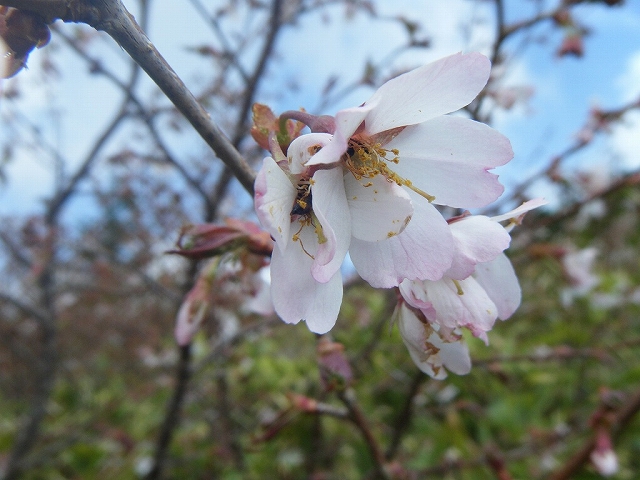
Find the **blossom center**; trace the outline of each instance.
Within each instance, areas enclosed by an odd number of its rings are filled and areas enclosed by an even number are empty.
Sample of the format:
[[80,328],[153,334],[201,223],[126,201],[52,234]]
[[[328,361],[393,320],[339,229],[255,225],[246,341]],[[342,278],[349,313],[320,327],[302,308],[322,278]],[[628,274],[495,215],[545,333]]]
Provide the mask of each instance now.
[[[411,181],[400,176],[389,167],[389,164],[398,164],[400,160],[398,149],[384,149],[380,143],[368,144],[362,141],[351,139],[345,155],[345,166],[353,175],[359,181],[364,178],[372,178],[378,175],[383,175],[390,182],[395,183],[400,186],[405,186],[432,202],[436,198],[414,186]],[[371,183],[364,183],[365,188],[373,184]]]
[[300,226],[297,232],[293,234],[292,239],[295,242],[299,242],[302,249],[306,255],[315,260],[314,255],[309,252],[305,247],[300,236],[303,228],[310,226],[314,228],[314,232],[318,239],[318,244],[326,243],[327,239],[323,232],[322,226],[313,212],[312,203],[312,192],[311,188],[314,182],[312,179],[301,181],[297,184],[297,195],[295,199],[290,213],[292,222],[297,220]]
[[308,215],[312,210],[312,203],[311,186],[310,182],[304,182],[297,185],[297,195],[290,213],[292,215]]

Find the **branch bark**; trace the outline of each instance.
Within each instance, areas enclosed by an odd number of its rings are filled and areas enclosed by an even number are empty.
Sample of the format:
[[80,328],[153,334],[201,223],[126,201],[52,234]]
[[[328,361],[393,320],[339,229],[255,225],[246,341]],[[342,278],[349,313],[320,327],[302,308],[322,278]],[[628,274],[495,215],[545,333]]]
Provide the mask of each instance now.
[[177,382],[163,423],[156,447],[154,457],[154,463],[152,468],[145,478],[148,480],[160,478],[166,458],[166,454],[176,427],[179,422],[180,412],[190,376],[191,370],[191,346],[187,345],[180,348],[180,360],[178,365],[176,378]]

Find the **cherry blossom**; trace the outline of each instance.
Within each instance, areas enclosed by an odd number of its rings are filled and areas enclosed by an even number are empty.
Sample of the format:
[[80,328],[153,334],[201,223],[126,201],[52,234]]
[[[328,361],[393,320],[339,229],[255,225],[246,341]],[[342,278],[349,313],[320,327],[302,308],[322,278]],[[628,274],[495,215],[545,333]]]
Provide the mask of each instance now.
[[421,193],[428,192],[434,203],[465,208],[482,207],[497,199],[504,189],[495,175],[487,171],[506,163],[514,156],[508,139],[486,125],[461,117],[445,115],[468,105],[486,85],[490,71],[490,62],[486,57],[478,53],[452,55],[399,76],[387,82],[362,106],[339,111],[335,117],[335,130],[328,143],[306,165],[342,163],[356,176],[368,178],[380,174],[391,180]]
[[502,253],[510,244],[510,236],[500,224],[485,216],[469,216],[451,224],[456,252],[452,266],[442,279],[435,281],[420,281],[404,280],[400,286],[400,292],[409,305],[420,310],[428,321],[448,329],[467,328],[476,336],[488,342],[486,334],[493,326],[497,318],[506,319],[519,307],[521,292],[516,275],[507,257]]
[[454,244],[452,232],[434,204],[468,208],[485,206],[497,198],[504,189],[490,170],[509,161],[513,155],[509,141],[490,127],[465,118],[445,115],[469,104],[483,88],[489,76],[490,61],[480,53],[453,55],[394,78],[383,85],[362,106],[339,111],[335,117],[315,117],[302,112],[286,112],[282,117],[303,120],[313,132],[297,137],[290,144],[285,155],[272,147],[273,158],[266,158],[256,180],[255,206],[260,221],[276,241],[271,268],[273,301],[277,312],[285,322],[294,323],[304,319],[312,332],[325,333],[335,324],[342,298],[341,265],[348,251],[359,274],[374,287],[397,287],[404,279],[438,281],[454,262]]
[[[399,324],[402,337],[418,367],[427,373],[425,363],[432,364],[429,359],[439,352],[432,338],[434,331],[442,342],[457,343],[460,336],[452,336],[451,332],[455,332],[462,328],[470,330],[473,335],[488,342],[487,332],[491,330],[497,318],[504,320],[510,317],[520,304],[521,291],[514,269],[503,251],[510,245],[509,229],[518,222],[525,212],[544,204],[544,200],[537,199],[528,202],[506,214],[494,217],[465,215],[451,220],[450,227],[453,235],[455,252],[451,268],[437,281],[418,281],[406,279],[400,284],[401,304],[406,304],[410,312],[413,308],[412,316],[406,313],[400,317],[404,323],[410,322],[411,328]],[[497,222],[510,220],[506,228]],[[462,346],[456,347],[460,354]]]
[[[488,126],[462,117],[445,115],[469,104],[483,88],[489,76],[490,64],[489,59],[478,53],[452,55],[399,76],[387,82],[362,106],[339,111],[331,123],[325,118],[310,125],[317,130],[334,130],[329,133],[318,133],[321,148],[305,163],[307,167],[340,166],[363,186],[379,178],[409,189],[416,217],[400,235],[394,236],[388,241],[371,241],[354,234],[350,255],[360,275],[374,287],[389,288],[397,285],[404,278],[434,280],[443,276],[453,252],[448,246],[451,240],[438,213],[432,204],[466,208],[482,207],[497,199],[504,190],[496,175],[488,171],[509,161],[514,156],[508,139]],[[303,142],[302,137],[290,146],[305,156],[303,149],[295,149],[297,141]],[[302,119],[305,115],[295,115],[293,111],[288,115]]]

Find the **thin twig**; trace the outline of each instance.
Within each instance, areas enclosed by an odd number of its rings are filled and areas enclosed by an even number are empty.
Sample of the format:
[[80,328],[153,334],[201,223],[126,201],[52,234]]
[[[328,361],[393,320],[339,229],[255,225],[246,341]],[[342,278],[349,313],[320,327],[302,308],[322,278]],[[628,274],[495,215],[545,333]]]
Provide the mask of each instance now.
[[385,455],[387,461],[391,460],[395,455],[400,445],[402,437],[409,426],[413,416],[413,406],[416,395],[419,393],[421,386],[428,377],[422,371],[417,371],[412,380],[405,398],[404,403],[398,415],[393,427],[393,433]]
[[366,443],[371,455],[376,473],[379,478],[388,479],[389,477],[385,469],[385,457],[377,441],[374,436],[370,426],[366,418],[356,402],[353,390],[348,389],[337,393],[338,398],[343,402],[349,413],[349,418],[355,425],[361,433]]
[[[242,103],[236,121],[232,138],[232,143],[234,147],[238,148],[247,131],[245,124],[248,115],[250,111],[261,79],[274,50],[277,37],[282,27],[281,15],[282,5],[282,0],[273,0],[271,8],[270,21],[270,26],[260,55],[255,68],[251,76],[246,78],[246,81]],[[230,183],[232,170],[227,166],[220,175],[214,189],[214,193],[210,202],[211,208],[207,213],[207,217],[204,221],[213,221],[217,215],[217,211],[222,199],[226,193]]]
[[0,292],[0,301],[2,301],[10,304],[22,311],[26,315],[33,318],[38,321],[38,323],[45,325],[51,321],[48,312],[43,311],[36,307],[27,304],[7,294]]
[[160,478],[163,470],[167,455],[167,451],[179,420],[180,411],[187,389],[187,385],[190,377],[191,357],[191,344],[180,347],[180,358],[177,369],[176,376],[176,385],[171,399],[168,405],[167,412],[158,439],[155,450],[153,467],[145,478],[149,480]]
[[[594,449],[596,444],[596,434],[594,433],[586,440],[581,448],[557,471],[549,477],[549,480],[565,480],[571,478],[582,469],[585,464],[589,461],[590,456]],[[618,409],[611,423],[612,436],[619,436],[623,430],[629,427],[631,419],[640,411],[640,390],[636,390],[628,399],[624,405]]]
[[55,266],[55,236],[56,228],[55,218],[46,223],[50,233],[46,241],[49,252],[49,260],[44,266],[37,282],[40,294],[41,309],[46,313],[38,316],[41,335],[41,346],[40,355],[36,362],[34,370],[34,393],[30,402],[28,416],[17,432],[9,457],[3,480],[13,480],[19,478],[24,470],[23,461],[33,448],[38,438],[42,423],[46,415],[48,402],[54,387],[58,358],[56,347],[57,335],[57,320],[54,302],[55,282],[54,278]]

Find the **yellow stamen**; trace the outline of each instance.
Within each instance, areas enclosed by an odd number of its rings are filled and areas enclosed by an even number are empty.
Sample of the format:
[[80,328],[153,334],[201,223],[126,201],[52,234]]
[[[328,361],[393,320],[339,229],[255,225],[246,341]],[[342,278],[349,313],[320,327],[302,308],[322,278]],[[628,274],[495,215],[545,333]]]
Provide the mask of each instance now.
[[[380,174],[384,176],[389,182],[393,182],[400,186],[405,186],[431,202],[435,201],[435,197],[414,186],[411,181],[402,177],[390,169],[387,162],[398,164],[400,160],[398,149],[385,150],[379,142],[373,145],[366,145],[356,141],[352,141],[346,155],[345,162],[346,167],[354,176],[358,180],[365,178],[372,178]],[[391,153],[395,156],[392,158],[387,158],[387,153]],[[367,187],[372,185],[372,181],[362,185]]]
[[306,226],[311,224],[311,219],[307,216],[306,216],[300,219],[300,227],[298,231],[292,236],[292,240],[295,241],[299,242],[301,247],[305,254],[311,258],[311,259],[315,260],[315,257],[308,252],[304,246],[302,241],[299,235],[303,228]]

